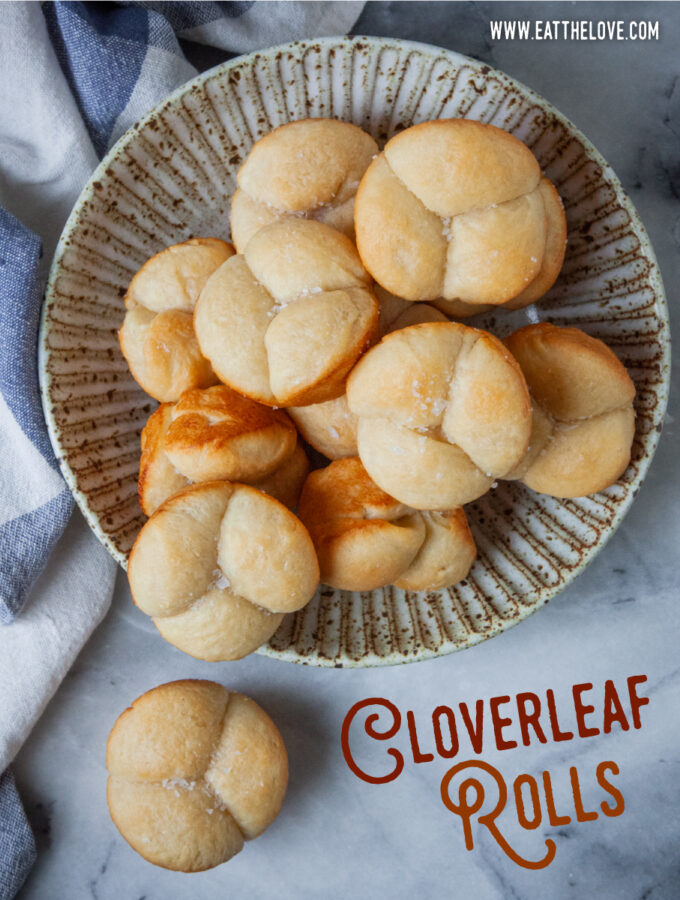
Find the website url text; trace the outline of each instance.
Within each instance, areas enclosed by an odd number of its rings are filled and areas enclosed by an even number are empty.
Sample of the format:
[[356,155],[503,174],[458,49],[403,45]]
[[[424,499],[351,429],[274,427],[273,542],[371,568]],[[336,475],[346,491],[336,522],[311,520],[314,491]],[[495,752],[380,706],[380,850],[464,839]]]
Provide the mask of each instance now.
[[660,40],[659,21],[643,21],[601,20],[596,21],[586,20],[490,20],[491,40],[572,40],[581,41],[628,40]]

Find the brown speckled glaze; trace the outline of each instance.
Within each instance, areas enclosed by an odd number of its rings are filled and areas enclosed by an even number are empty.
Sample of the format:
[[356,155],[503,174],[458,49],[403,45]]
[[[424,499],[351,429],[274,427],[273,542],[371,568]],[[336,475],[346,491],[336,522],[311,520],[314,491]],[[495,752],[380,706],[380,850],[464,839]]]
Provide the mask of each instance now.
[[140,431],[154,404],[135,384],[120,353],[115,334],[123,318],[123,296],[131,276],[150,255],[169,244],[202,234],[229,238],[229,205],[236,171],[255,139],[281,123],[310,116],[335,117],[359,124],[381,142],[410,124],[434,118],[466,116],[506,128],[529,145],[564,199],[569,231],[566,261],[558,283],[541,303],[514,313],[487,314],[472,321],[503,336],[529,321],[549,320],[559,325],[575,325],[608,343],[626,365],[637,386],[637,428],[631,464],[620,482],[600,494],[580,500],[559,501],[535,494],[517,483],[502,483],[467,509],[480,554],[468,578],[453,589],[423,595],[390,588],[359,595],[322,588],[307,608],[288,618],[261,653],[314,665],[347,666],[389,664],[427,658],[470,646],[517,623],[560,592],[606,542],[635,496],[656,446],[666,405],[670,346],[665,298],[654,255],[639,219],[607,163],[573,126],[536,94],[487,66],[435,47],[375,38],[331,38],[252,54],[210,71],[175,93],[120,140],[96,171],[66,225],[51,269],[42,324],[40,368],[44,401],[52,439],[65,476],[94,531],[122,566],[143,520],[136,492]]

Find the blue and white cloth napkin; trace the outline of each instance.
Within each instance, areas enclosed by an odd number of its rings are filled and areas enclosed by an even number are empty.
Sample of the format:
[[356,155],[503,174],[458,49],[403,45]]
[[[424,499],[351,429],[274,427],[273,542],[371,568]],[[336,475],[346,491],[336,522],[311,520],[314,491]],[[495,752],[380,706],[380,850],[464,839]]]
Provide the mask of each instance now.
[[0,853],[0,900],[14,898],[35,860],[35,843],[8,767],[81,648],[110,605],[116,566],[76,512],[53,455],[40,407],[36,355],[40,304],[47,270],[65,220],[99,158],[140,116],[198,71],[189,59],[203,68],[240,53],[295,39],[348,32],[361,12],[363,2],[149,2],[145,3],[13,2],[0,7]]

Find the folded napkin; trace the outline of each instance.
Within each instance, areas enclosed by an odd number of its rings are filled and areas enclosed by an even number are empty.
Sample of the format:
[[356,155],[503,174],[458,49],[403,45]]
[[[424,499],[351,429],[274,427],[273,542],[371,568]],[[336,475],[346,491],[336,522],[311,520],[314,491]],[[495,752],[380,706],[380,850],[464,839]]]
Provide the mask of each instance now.
[[38,322],[41,298],[38,264],[41,251],[39,239],[8,212],[0,208],[0,273],[3,301],[0,311],[0,332],[2,336],[2,351],[0,357],[0,482],[3,501],[0,516],[0,623],[9,624],[23,604],[28,590],[45,564],[72,511],[72,498],[58,470],[41,410],[36,363]]
[[36,854],[34,837],[27,823],[22,805],[15,788],[14,780],[10,772],[6,771],[0,777],[0,896],[12,897],[23,882],[35,859]]
[[0,724],[0,814],[0,900],[14,898],[35,859],[35,844],[8,766],[76,656],[110,605],[116,565],[90,532],[80,514],[71,515],[72,500],[58,469],[41,412],[36,365],[37,333],[41,298],[47,270],[66,218],[99,158],[137,119],[198,70],[242,52],[289,40],[348,32],[362,10],[363,2],[84,3],[80,2],[24,3],[4,4],[0,34],[0,297],[0,621]]

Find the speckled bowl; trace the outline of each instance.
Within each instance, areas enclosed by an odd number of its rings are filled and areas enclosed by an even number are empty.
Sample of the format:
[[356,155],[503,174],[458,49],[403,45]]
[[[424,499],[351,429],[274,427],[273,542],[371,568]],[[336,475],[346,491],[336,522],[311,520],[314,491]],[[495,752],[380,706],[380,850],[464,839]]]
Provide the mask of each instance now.
[[518,312],[481,316],[474,322],[502,336],[529,321],[549,320],[559,325],[575,325],[608,343],[627,367],[637,386],[637,426],[631,465],[620,481],[602,494],[565,502],[537,495],[517,483],[503,483],[467,509],[480,554],[467,580],[452,589],[420,595],[389,588],[359,595],[322,588],[306,609],[287,617],[262,654],[314,665],[363,666],[420,660],[468,647],[515,625],[561,591],[601,549],[633,501],[655,450],[666,405],[670,352],[667,310],[655,257],[641,222],[608,164],[576,128],[535,93],[485,65],[439,48],[389,39],[333,38],[297,43],[241,57],[208,72],[178,90],[122,137],[93,174],[67,222],[51,269],[42,319],[40,362],[42,390],[51,437],[65,477],[93,530],[122,566],[143,520],[136,492],[140,431],[154,404],[136,385],[119,350],[116,333],[124,315],[123,298],[130,277],[153,252],[194,235],[229,236],[229,206],[239,165],[258,136],[287,121],[311,116],[334,117],[356,123],[382,142],[401,129],[427,119],[466,116],[510,130],[530,147],[564,199],[569,229],[567,258],[558,283],[541,303]]

